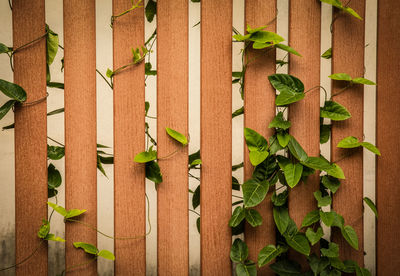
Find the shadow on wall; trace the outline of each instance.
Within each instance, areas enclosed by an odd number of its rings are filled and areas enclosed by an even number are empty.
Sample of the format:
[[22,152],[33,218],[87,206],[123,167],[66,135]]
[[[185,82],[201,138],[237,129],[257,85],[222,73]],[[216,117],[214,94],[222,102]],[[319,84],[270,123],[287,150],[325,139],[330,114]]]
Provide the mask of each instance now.
[[[14,240],[15,235],[14,230],[11,226],[7,226],[9,227],[2,228],[0,232],[1,247],[0,248],[0,268],[3,268],[11,265],[15,263],[15,244]],[[11,276],[15,275],[15,269],[11,269],[4,271],[0,272],[1,276]]]

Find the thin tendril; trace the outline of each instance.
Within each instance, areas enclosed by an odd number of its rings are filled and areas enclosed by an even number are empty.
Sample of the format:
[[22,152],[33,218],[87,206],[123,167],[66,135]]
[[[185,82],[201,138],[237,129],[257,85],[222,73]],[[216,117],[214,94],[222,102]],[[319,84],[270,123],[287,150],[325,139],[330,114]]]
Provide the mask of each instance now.
[[47,137],[48,139],[54,142],[63,147],[65,146],[63,144],[48,136]]
[[71,266],[72,267],[66,268],[66,269],[62,271],[61,276],[64,275],[66,275],[64,274],[68,271],[70,271],[74,269],[88,264],[96,260],[97,258],[97,254],[96,256],[88,261],[75,265]]
[[190,209],[188,209],[189,211],[199,216],[200,218],[200,214],[194,210]]
[[29,259],[35,255],[35,254],[39,249],[42,245],[44,241],[42,238],[39,244],[33,252],[21,261],[11,266],[3,268],[0,269],[0,271],[4,271],[18,266],[24,263],[29,260]]
[[113,86],[105,77],[97,68],[96,71],[103,79],[108,85],[112,90],[113,88]]

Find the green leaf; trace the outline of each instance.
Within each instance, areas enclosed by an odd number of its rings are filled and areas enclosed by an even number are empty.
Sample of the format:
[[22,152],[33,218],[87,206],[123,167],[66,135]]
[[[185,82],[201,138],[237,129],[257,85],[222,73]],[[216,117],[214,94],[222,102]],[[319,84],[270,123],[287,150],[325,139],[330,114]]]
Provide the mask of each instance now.
[[371,274],[369,270],[368,269],[357,266],[356,267],[356,276],[371,276]]
[[292,135],[288,145],[288,146],[290,153],[298,160],[302,162],[306,160],[307,160],[308,157],[307,154],[301,146],[293,136]]
[[376,85],[376,83],[370,80],[360,77],[358,78],[354,78],[352,81],[352,82],[357,84],[372,85]]
[[200,233],[200,228],[201,226],[200,221],[200,217],[198,217],[196,221],[196,227],[198,231],[199,235]]
[[321,56],[322,58],[327,59],[331,59],[332,55],[332,48],[330,48],[326,50]]
[[[145,75],[155,76],[157,75],[157,71],[155,70],[151,70],[152,68],[152,66],[150,62],[146,62],[148,63],[145,63]],[[147,116],[147,113],[146,114]]]
[[312,275],[320,275],[321,272],[330,264],[329,259],[325,257],[321,257],[320,259],[313,254],[308,258],[308,260],[311,270],[315,273]]
[[279,231],[282,235],[285,233],[287,228],[289,224],[290,219],[288,211],[288,209],[284,207],[274,207],[273,210],[273,215],[275,223]]
[[288,185],[292,188],[293,188],[297,185],[301,178],[303,170],[303,166],[300,164],[299,163],[295,164],[290,163],[285,166],[283,170],[284,171],[284,175]]
[[49,221],[45,220],[43,220],[43,223],[40,228],[37,235],[39,236],[37,237],[44,239],[48,234],[50,230],[50,226]]
[[368,142],[361,142],[360,145],[365,148],[372,152],[373,153],[379,156],[381,156],[381,154],[378,148],[370,143]]
[[188,141],[186,137],[182,134],[177,131],[170,128],[166,127],[166,131],[170,137],[171,137],[182,144],[184,146],[188,144]]
[[110,78],[112,78],[114,74],[114,72],[110,69],[108,68],[106,72],[106,76]]
[[47,236],[43,239],[48,240],[60,242],[65,242],[65,240],[63,238],[55,236],[54,234],[47,234]]
[[162,178],[162,174],[160,170],[160,168],[157,162],[155,161],[150,161],[152,162],[147,162],[145,166],[145,170],[146,178],[147,178],[155,183],[157,189],[158,184],[162,183],[163,179]]
[[0,120],[4,117],[15,104],[18,101],[14,100],[10,100],[5,103],[5,104],[0,107]]
[[281,193],[277,194],[274,192],[271,198],[272,203],[273,201],[274,206],[278,206],[276,207],[282,206],[286,203],[288,195],[288,191],[286,190]]
[[250,27],[251,26],[247,24],[247,28],[246,29],[247,33],[252,34],[260,31],[268,27],[267,26],[267,25],[262,26],[260,27],[254,28],[254,29]]
[[323,144],[329,141],[331,130],[331,125],[320,124],[320,144]]
[[284,258],[270,265],[270,267],[273,271],[279,275],[284,276],[299,276],[301,271],[301,266],[297,263],[288,259]]
[[245,217],[245,211],[241,206],[237,206],[239,207],[236,207],[229,221],[229,225],[230,227],[234,227],[238,226]]
[[249,128],[244,128],[244,135],[247,146],[250,152],[251,151],[266,151],[268,148],[268,143],[266,139],[261,135],[257,132]]
[[47,202],[48,205],[53,208],[53,209],[64,217],[68,214],[67,213],[66,209],[61,206],[58,205],[50,202]]
[[51,146],[47,145],[47,157],[52,160],[58,160],[65,156],[65,148],[63,147],[55,146]]
[[234,177],[232,175],[232,189],[235,190],[240,191],[240,184],[238,180]]
[[306,227],[311,225],[319,221],[320,219],[320,217],[319,210],[315,210],[308,213],[307,214],[304,218],[302,222],[301,228],[302,227]]
[[80,210],[81,209],[72,209],[68,210],[66,215],[65,216],[66,219],[75,217],[80,215],[86,212],[88,210],[84,209]]
[[114,262],[115,258],[114,254],[107,250],[102,250],[96,254],[100,257],[111,260],[113,260]]
[[247,180],[242,186],[243,191],[244,205],[247,207],[253,207],[257,205],[263,201],[267,193],[269,188],[269,184],[268,181],[264,181],[260,182],[256,180],[252,179]]
[[277,138],[279,143],[282,147],[286,147],[289,142],[291,138],[291,137],[288,133],[284,132],[278,132],[277,134]]
[[48,189],[48,198],[51,198],[57,195],[58,193],[59,192],[55,189]]
[[244,114],[244,108],[242,105],[242,107],[238,109],[232,113],[232,118],[234,118],[240,115]]
[[289,129],[291,125],[291,122],[284,119],[283,116],[283,112],[278,112],[278,114],[277,114],[269,125],[268,127],[271,128],[276,128],[280,129],[285,130]]
[[305,233],[307,238],[310,242],[312,246],[316,244],[322,238],[324,234],[322,228],[320,227],[319,226],[316,232],[315,232],[311,229],[313,228],[307,228],[306,233]]
[[157,156],[157,151],[152,150],[152,148],[150,148],[149,151],[142,152],[138,154],[134,157],[134,161],[140,163],[145,163],[150,162],[154,160],[156,160]]
[[289,223],[287,228],[284,234],[282,235],[287,239],[291,239],[300,231],[298,231],[296,223],[290,217],[289,219]]
[[235,34],[237,35],[233,35],[233,38],[237,41],[244,41],[250,38],[251,34],[242,35],[240,34]]
[[157,11],[157,3],[155,1],[151,0],[149,0],[145,8],[145,14],[148,22],[152,22],[155,15],[156,15]]
[[256,276],[257,274],[257,270],[256,265],[252,263],[250,264],[244,264],[240,263],[236,265],[236,275],[239,276]]
[[58,34],[54,33],[49,27],[46,23],[46,33],[47,31],[46,40],[46,60],[48,65],[51,65],[53,62],[58,50],[59,41]]
[[340,215],[335,212],[336,211],[331,211],[331,212],[333,215],[332,227],[333,226],[340,228],[340,229],[343,228],[344,224],[344,218]]
[[1,43],[0,44],[0,54],[5,53],[12,52],[12,49],[6,46],[5,44]]
[[109,177],[106,175],[106,173],[102,165],[100,155],[97,155],[97,168],[105,177]]
[[323,175],[321,180],[322,184],[333,193],[337,193],[336,192],[340,186],[340,180],[334,177],[330,176]]
[[319,190],[315,192],[314,191],[314,196],[318,203],[318,207],[321,207],[330,205],[332,201],[331,197],[329,195],[325,196],[322,196],[322,192]]
[[336,73],[338,74],[333,74],[329,76],[328,77],[334,80],[348,81],[352,81],[352,80],[351,76],[345,73]]
[[284,41],[284,39],[280,36],[277,34],[273,32],[259,30],[253,33],[252,34],[249,39],[251,41],[262,44],[264,43],[269,44],[277,44]]
[[195,209],[200,205],[200,185],[198,185],[193,194],[192,200],[192,204],[194,210]]
[[278,43],[280,44],[276,44],[275,47],[283,50],[287,52],[301,57],[301,53],[300,55],[297,51],[290,47],[286,45],[282,44]]
[[349,7],[343,7],[342,10],[355,17],[361,20],[362,20],[362,17],[356,12],[351,8]]
[[292,238],[291,239],[287,238],[286,239],[287,244],[295,250],[302,254],[307,255],[307,257],[310,253],[310,245],[307,239],[304,234],[300,233],[298,233]]
[[339,245],[335,243],[331,242],[329,244],[329,248],[321,248],[320,250],[323,256],[325,256],[331,258],[335,258],[339,257]]
[[248,208],[244,209],[245,218],[248,223],[253,227],[256,227],[262,225],[262,218],[258,211],[254,209],[246,209]]
[[278,250],[274,245],[268,245],[265,247],[259,252],[258,257],[258,266],[261,267],[269,263],[278,256],[280,255],[281,251],[278,246]]
[[349,136],[343,139],[338,143],[337,147],[342,148],[355,148],[361,146],[357,138],[353,136]]
[[232,261],[237,263],[242,262],[243,262],[247,259],[248,255],[248,248],[245,242],[244,243],[241,239],[237,238],[233,243],[231,247],[230,253],[230,257]]
[[197,165],[203,164],[202,163],[201,159],[195,159],[191,164],[190,162],[190,167],[195,167]]
[[240,163],[232,166],[232,171],[235,171],[241,168],[243,168],[244,164],[243,162]]
[[0,91],[4,93],[3,94],[10,98],[15,100],[19,102],[23,102],[26,101],[27,96],[25,90],[20,86],[14,83],[13,83],[0,79]]
[[48,188],[50,189],[54,189],[60,186],[62,182],[62,180],[60,172],[56,169],[54,165],[50,163],[48,167]]
[[328,175],[341,179],[345,179],[345,177],[343,171],[337,164],[333,163],[331,169],[327,170]]
[[259,165],[261,163],[269,156],[269,152],[267,151],[250,151],[249,154],[249,159],[252,165],[255,166]]
[[342,3],[338,0],[319,0],[322,2],[329,4],[333,6],[341,9],[343,7]]
[[343,106],[336,102],[332,101],[326,101],[324,105],[325,106],[320,109],[320,116],[323,118],[328,118],[335,121],[342,121],[352,117],[349,111]]
[[378,212],[376,206],[373,201],[369,198],[368,197],[364,197],[363,199],[364,201],[374,213],[376,217],[377,219],[378,217]]
[[194,161],[198,159],[200,160],[201,158],[200,154],[200,150],[198,150],[198,151],[189,155],[188,162],[190,164],[194,162]]
[[332,212],[327,212],[319,211],[320,215],[320,217],[322,221],[325,225],[329,227],[333,225],[332,224],[335,218],[335,214]]
[[346,240],[354,249],[358,250],[358,237],[355,231],[351,226],[347,225],[348,226],[344,226],[341,230],[341,232],[343,236]]
[[304,98],[305,94],[304,93],[304,86],[302,82],[297,78],[293,76],[286,74],[275,74],[268,77],[271,84],[274,88],[280,92],[276,99],[276,105],[278,106],[287,105],[298,101]]
[[83,249],[86,253],[94,255],[97,255],[98,251],[97,247],[91,244],[82,242],[74,242],[73,244],[75,248],[79,248]]

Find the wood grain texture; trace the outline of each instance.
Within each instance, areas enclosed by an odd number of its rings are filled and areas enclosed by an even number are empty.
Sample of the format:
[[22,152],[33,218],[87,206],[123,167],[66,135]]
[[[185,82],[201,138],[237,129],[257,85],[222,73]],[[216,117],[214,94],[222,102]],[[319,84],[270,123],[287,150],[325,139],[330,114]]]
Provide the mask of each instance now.
[[[47,219],[47,137],[47,121],[46,116],[47,106],[45,100],[37,104],[29,106],[20,106],[15,109],[15,217],[16,263],[20,262],[39,246],[40,241],[36,234],[42,223],[42,219]],[[26,47],[21,49],[14,54],[14,82],[23,87],[27,93],[27,103],[35,101],[46,96],[46,39],[44,38]],[[32,1],[14,0],[13,5],[13,45],[14,49],[36,39],[45,34],[45,5],[44,0]],[[48,270],[47,255],[47,246],[43,243],[35,256],[22,265],[16,267],[16,275],[47,275]]]
[[[253,129],[268,139],[274,133],[273,129],[268,128],[269,121],[270,123],[275,115],[275,91],[269,83],[267,76],[271,75],[275,73],[275,63],[276,55],[275,50],[268,50],[266,51],[254,50],[249,46],[246,59],[250,62],[247,66],[245,77],[244,98],[244,126]],[[267,199],[255,208],[260,213],[263,218],[263,222],[261,226],[254,228],[247,223],[245,227],[245,240],[249,248],[249,258],[256,262],[259,251],[265,246],[269,244],[275,244],[275,231],[274,222],[272,214],[272,205],[268,196]],[[245,5],[245,25],[249,24],[253,28],[266,25],[276,18],[276,1],[250,0],[246,0]],[[254,168],[249,161],[247,145],[244,145],[244,175],[246,180],[251,178]],[[268,265],[258,269],[258,273],[265,275],[275,275]],[[276,20],[268,26],[267,30],[276,32]]]
[[[65,89],[65,195],[67,209],[75,208],[88,210],[79,219],[93,226],[97,226],[97,182],[96,131],[96,57],[95,34],[95,1],[65,0],[63,5],[64,21],[64,55],[65,67],[64,71]],[[82,250],[78,250],[73,247],[72,242],[79,241],[97,245],[97,232],[76,223],[66,223],[66,249],[66,268],[89,260],[88,254]],[[97,275],[97,263],[92,261],[89,265],[75,269],[67,274],[74,275]]]
[[[115,266],[115,275],[146,275],[146,240],[145,235],[146,227],[145,178],[144,164],[132,162],[135,155],[145,150],[145,103],[144,62],[124,70],[114,76],[114,200],[114,232],[116,237],[127,237],[144,236],[133,240],[114,240],[114,248],[116,257]],[[131,48],[136,48],[144,45],[144,9],[140,8],[114,20],[113,28],[113,54],[114,70],[132,62],[132,53]],[[113,14],[119,14],[131,7],[131,2],[124,0],[113,0]]]
[[[289,12],[289,45],[301,54],[301,57],[290,55],[289,74],[299,78],[304,84],[306,91],[316,86],[320,86],[320,52],[321,30],[321,5],[319,1],[301,0],[296,1],[290,1]],[[292,126],[289,130],[290,134],[300,143],[309,156],[319,156],[320,150],[320,123],[319,118],[320,96],[319,87],[306,93],[306,95],[304,99],[289,106],[289,116]],[[302,221],[308,212],[312,211],[317,209],[317,204],[312,192],[319,190],[319,174],[317,171],[314,175],[309,176],[306,183],[302,182],[297,185],[290,193],[288,202],[290,215],[300,229]],[[304,269],[307,265],[305,256],[291,250],[290,254],[300,262]]]
[[379,213],[379,218],[377,221],[377,269],[378,275],[396,275],[400,266],[400,255],[392,252],[399,252],[400,248],[400,244],[398,240],[398,230],[400,226],[400,220],[398,216],[400,189],[398,182],[400,175],[399,159],[400,153],[399,139],[400,133],[400,95],[397,90],[400,85],[398,74],[400,70],[400,57],[399,59],[400,45],[398,42],[400,35],[400,3],[397,1],[381,0],[378,3],[378,50],[377,73],[377,145],[383,155],[377,158],[377,181],[376,188],[377,202]]
[[[157,5],[157,119],[158,156],[160,166],[163,176],[163,181],[158,187],[157,196],[158,200],[157,211],[158,222],[157,227],[158,255],[158,275],[189,275],[189,243],[188,208],[188,146],[184,147],[168,135],[165,128],[169,127],[187,136],[188,132],[188,0],[158,0]],[[163,158],[176,151],[177,153],[168,158]]]
[[[362,149],[340,149],[336,147],[339,141],[348,136],[354,136],[363,141],[363,85],[356,85],[348,89],[344,92],[334,97],[333,100],[343,105],[348,109],[352,116],[350,119],[343,121],[335,121],[332,125],[331,150],[332,161],[340,160],[337,164],[343,169],[346,179],[341,182],[341,186],[333,198],[332,206],[335,211],[343,216],[346,224],[351,225],[357,233],[359,244],[359,251],[352,249],[337,229],[333,229],[332,234],[332,240],[339,245],[341,258],[355,260],[362,266],[364,262],[363,253],[363,166],[363,154]],[[345,14],[339,14],[335,9],[334,16],[339,16],[333,24],[332,45],[332,73],[349,73],[353,78],[363,76],[364,72],[364,22],[349,15]],[[365,0],[352,0],[350,6],[362,17],[364,17],[365,11]],[[332,81],[332,96],[346,85],[338,81]]]
[[[300,0],[298,1],[290,1],[289,41],[289,45],[301,54],[302,58],[291,54],[289,66],[289,74],[299,78],[304,84],[306,91],[311,88],[320,85],[320,50],[321,28],[320,21],[321,17],[320,12],[321,7],[319,1]],[[320,123],[319,118],[320,97],[319,88],[307,92],[305,99],[293,104],[289,108],[289,116],[292,126],[289,131],[302,146],[309,156],[319,156],[320,151],[319,134]],[[317,208],[317,204],[312,193],[319,189],[319,175],[316,173],[308,178],[307,183],[299,183],[291,192],[289,198],[289,205],[290,215],[299,227],[303,219],[307,213]],[[306,29],[307,35],[304,32]]]
[[232,211],[231,205],[232,199],[232,174],[231,170],[232,162],[232,86],[231,82],[232,62],[232,0],[215,1],[211,0],[203,0],[201,4],[201,156],[202,160],[201,181],[201,275],[231,275],[231,264],[229,255],[231,244],[231,230],[228,224]]

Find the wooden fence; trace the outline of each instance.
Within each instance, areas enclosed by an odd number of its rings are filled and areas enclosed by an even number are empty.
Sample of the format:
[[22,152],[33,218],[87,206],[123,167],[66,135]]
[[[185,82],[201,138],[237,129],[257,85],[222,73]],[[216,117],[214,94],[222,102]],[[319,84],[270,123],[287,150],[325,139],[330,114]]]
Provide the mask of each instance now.
[[[229,255],[231,244],[231,230],[227,224],[231,216],[232,113],[232,0],[201,0],[201,9],[201,267],[202,275],[230,275],[232,270]],[[65,90],[65,105],[66,209],[84,206],[87,210],[84,221],[96,226],[97,217],[96,180],[96,79],[95,0],[64,0]],[[377,75],[377,145],[383,155],[376,160],[376,200],[379,212],[376,235],[377,271],[379,275],[398,275],[400,243],[396,238],[400,223],[398,212],[400,193],[398,182],[400,178],[400,94],[398,90],[400,65],[400,5],[398,1],[380,0],[378,4]],[[144,150],[145,110],[145,69],[143,63],[114,77],[114,194],[115,236],[145,235],[146,218],[144,165],[133,163],[133,156]],[[37,246],[36,232],[42,219],[47,216],[47,208],[43,203],[47,201],[46,119],[46,101],[36,105],[15,110],[15,154],[16,260],[22,259]],[[158,152],[162,157],[177,147],[169,140],[164,130],[166,126],[188,134],[188,0],[158,0],[157,27],[158,42],[157,60]],[[174,158],[160,161],[164,181],[158,190],[158,274],[163,275],[189,275],[189,255],[187,149],[176,154]],[[321,2],[314,0],[291,0],[290,5],[289,44],[304,56],[290,58],[289,73],[299,77],[308,88],[320,84]],[[359,152],[340,162],[347,178],[333,200],[333,207],[353,224],[360,241],[360,251],[353,250],[333,231],[332,237],[340,246],[342,255],[363,263],[363,152]],[[267,76],[275,72],[275,51],[251,64],[246,72],[245,99],[245,125],[266,136],[273,135],[265,126],[275,115],[275,92],[267,81]],[[364,22],[344,16],[337,18],[332,31],[332,72],[346,72],[353,76],[362,76],[364,72]],[[26,89],[29,102],[44,97],[46,92],[46,64],[45,41],[41,41],[15,54],[14,81]],[[290,107],[289,116],[294,126],[290,131],[313,157],[319,155],[319,95],[316,91]],[[45,0],[13,0],[13,39],[15,48],[45,33]],[[116,20],[113,27],[114,69],[129,62],[130,46],[144,44],[144,10],[140,9]],[[348,107],[354,118],[344,123],[334,124],[332,131],[332,160],[340,159],[341,153],[335,146],[341,137],[352,135],[363,138],[363,90],[361,86],[337,97],[337,101]],[[115,275],[144,275],[146,270],[145,239],[115,242]],[[245,238],[250,250],[250,258],[255,259],[260,249],[267,244],[276,242],[271,205],[264,203],[257,207],[264,219],[263,226],[245,230]],[[318,177],[313,177],[307,184],[297,187],[296,197],[289,197],[290,216],[299,224],[304,215],[317,207],[311,192],[319,187]],[[276,1],[245,0],[245,22],[253,26],[264,25],[276,17]],[[30,261],[16,268],[17,275],[47,275],[47,250],[44,246]],[[84,231],[76,224],[66,224],[66,240],[83,240],[96,244],[96,231]],[[83,261],[84,254],[66,243],[66,267]],[[130,7],[130,0],[113,0],[113,13],[117,14]],[[97,275],[97,269],[94,263],[70,275]],[[350,5],[364,18],[365,0],[353,0]],[[245,149],[245,177],[250,177],[252,169]],[[272,275],[267,266],[261,269],[262,275]],[[277,27],[275,22],[270,25],[271,30]],[[340,89],[333,84],[332,91]],[[250,51],[250,57],[258,54]]]

